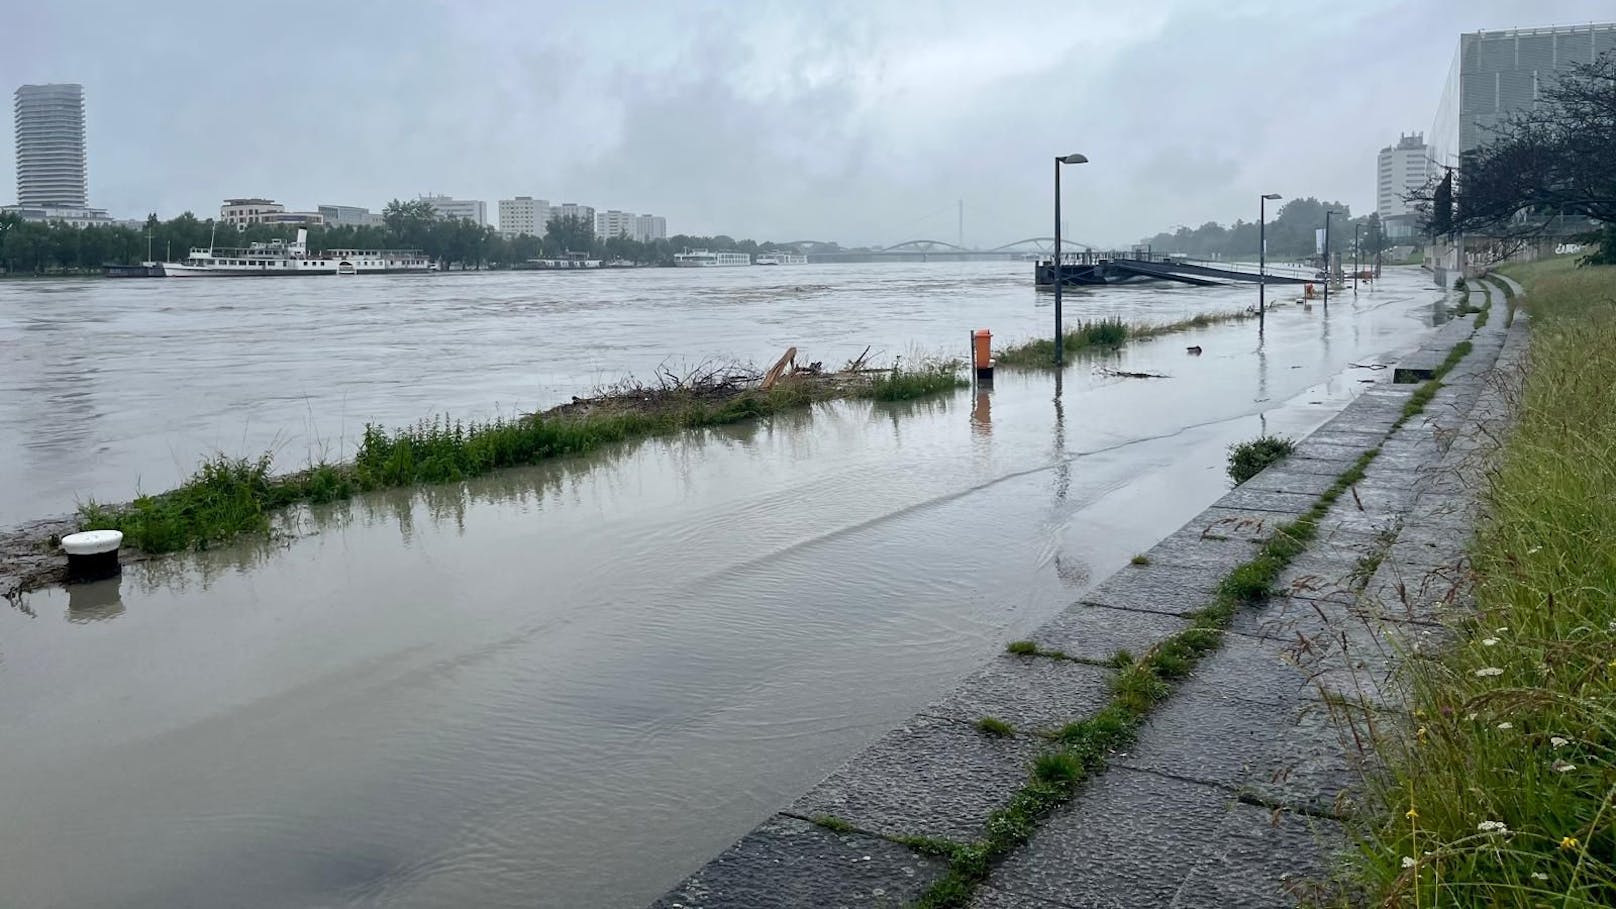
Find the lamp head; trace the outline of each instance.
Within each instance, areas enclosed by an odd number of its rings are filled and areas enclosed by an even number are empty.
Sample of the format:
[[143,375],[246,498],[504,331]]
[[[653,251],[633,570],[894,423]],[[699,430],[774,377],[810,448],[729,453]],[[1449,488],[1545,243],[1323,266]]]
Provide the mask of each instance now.
[[1261,196],[1262,199],[1269,200],[1277,200],[1283,197],[1277,193],[1269,193]]
[[1088,159],[1085,155],[1078,153],[1074,153],[1056,158],[1057,162],[1063,164],[1079,164],[1088,163]]

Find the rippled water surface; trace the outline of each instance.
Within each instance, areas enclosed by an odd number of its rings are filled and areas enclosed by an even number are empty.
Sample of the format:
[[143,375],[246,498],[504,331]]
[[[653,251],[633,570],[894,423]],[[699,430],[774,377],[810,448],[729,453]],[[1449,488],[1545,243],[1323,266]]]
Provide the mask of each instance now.
[[[1416,345],[1440,310],[1440,296],[1414,271],[1331,307],[1276,309],[1262,345],[1247,322],[1136,345],[1108,364],[1171,378],[1118,380],[1081,363],[1064,375],[1001,373],[995,389],[897,405],[841,403],[768,421],[640,443],[461,484],[370,496],[296,517],[293,535],[129,567],[120,580],[33,593],[0,619],[0,875],[6,902],[24,906],[633,906],[645,903],[981,662],[1219,496],[1225,447],[1262,431],[1306,433],[1381,373],[1351,367]],[[294,467],[316,446],[351,441],[362,422],[536,408],[665,360],[770,359],[790,343],[828,364],[876,350],[960,348],[972,327],[1027,337],[1051,319],[1020,265],[920,265],[268,281],[0,282],[0,339],[12,353],[0,389],[0,515],[30,517],[72,508],[75,496],[118,497],[171,483],[211,446],[235,453],[274,447]],[[1070,294],[1068,318],[1172,319],[1249,304],[1250,289],[1142,288]]]

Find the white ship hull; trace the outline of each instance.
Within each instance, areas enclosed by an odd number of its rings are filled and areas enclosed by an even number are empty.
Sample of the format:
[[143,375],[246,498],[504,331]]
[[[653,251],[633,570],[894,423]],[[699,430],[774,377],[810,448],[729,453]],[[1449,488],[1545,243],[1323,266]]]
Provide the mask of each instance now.
[[251,244],[248,248],[194,249],[184,261],[163,263],[162,270],[165,277],[254,277],[420,273],[436,270],[433,263],[423,254],[410,250],[382,250],[336,249],[312,256],[307,251],[305,230],[298,230],[295,242],[289,243],[280,240]]

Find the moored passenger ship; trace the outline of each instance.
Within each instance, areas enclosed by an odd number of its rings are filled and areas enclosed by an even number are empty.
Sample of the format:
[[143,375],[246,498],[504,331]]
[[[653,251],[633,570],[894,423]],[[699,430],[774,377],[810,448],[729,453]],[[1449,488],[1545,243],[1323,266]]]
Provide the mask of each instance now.
[[193,249],[183,261],[162,263],[163,274],[168,277],[341,275],[429,272],[435,269],[426,255],[415,250],[376,250],[334,249],[311,255],[306,248],[307,230],[300,229],[294,242],[279,240],[252,243],[246,248],[221,248]]

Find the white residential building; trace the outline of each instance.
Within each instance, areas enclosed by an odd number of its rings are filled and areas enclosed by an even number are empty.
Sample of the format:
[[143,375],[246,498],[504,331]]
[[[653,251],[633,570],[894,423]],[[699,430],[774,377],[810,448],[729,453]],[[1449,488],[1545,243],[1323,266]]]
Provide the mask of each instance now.
[[657,216],[649,214],[641,214],[634,217],[634,226],[630,235],[639,242],[650,242],[656,240],[663,240],[667,238],[666,219],[662,216]]
[[483,227],[487,224],[486,202],[479,200],[461,200],[441,195],[425,195],[418,198],[431,204],[437,216],[443,219],[469,219]]
[[574,203],[563,203],[551,209],[551,218],[566,217],[574,217],[591,226],[595,226],[596,212],[592,206],[582,205]]
[[88,210],[87,167],[83,87],[78,84],[21,85],[14,94],[14,113],[18,205],[33,209]]
[[512,199],[498,200],[499,230],[504,237],[511,238],[524,234],[541,238],[545,233],[551,216],[552,208],[548,200],[535,198],[528,196],[518,196]]
[[1389,238],[1399,239],[1411,236],[1418,232],[1417,215],[1412,205],[1405,200],[1406,195],[1424,186],[1437,171],[1430,149],[1420,132],[1409,135],[1401,135],[1397,144],[1383,148],[1379,153],[1377,168],[1377,212]]
[[608,210],[596,214],[594,222],[597,237],[604,240],[622,236],[628,236],[635,239],[636,216],[631,212],[626,212],[618,210]]
[[227,224],[254,224],[267,222],[269,215],[285,213],[285,206],[270,199],[253,197],[225,199],[220,208],[220,220]]

